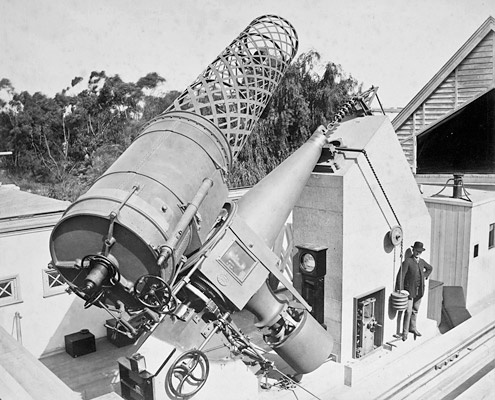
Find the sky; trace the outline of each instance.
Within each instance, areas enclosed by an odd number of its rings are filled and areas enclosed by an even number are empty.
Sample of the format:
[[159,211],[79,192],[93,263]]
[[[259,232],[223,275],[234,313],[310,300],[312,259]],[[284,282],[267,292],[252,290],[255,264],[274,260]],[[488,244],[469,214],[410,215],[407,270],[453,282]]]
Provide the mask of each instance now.
[[322,62],[330,61],[341,65],[343,70],[363,84],[363,89],[378,85],[378,95],[384,107],[404,107],[490,15],[495,17],[495,1],[473,0],[246,0],[0,0],[0,78],[9,78],[17,92],[26,90],[32,93],[39,91],[51,96],[67,87],[75,76],[87,78],[92,71],[106,71],[107,75],[119,74],[123,80],[135,82],[150,72],[156,72],[166,79],[165,89],[183,91],[253,19],[265,14],[275,14],[287,19],[297,30],[299,41],[299,54],[313,49],[320,53]]

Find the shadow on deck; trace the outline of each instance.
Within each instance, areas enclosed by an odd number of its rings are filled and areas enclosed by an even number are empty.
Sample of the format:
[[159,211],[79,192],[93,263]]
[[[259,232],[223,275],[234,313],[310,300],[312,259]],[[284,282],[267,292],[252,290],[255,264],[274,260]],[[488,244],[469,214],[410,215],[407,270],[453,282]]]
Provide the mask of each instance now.
[[121,357],[129,356],[135,351],[132,345],[119,348],[112,344],[105,338],[96,339],[96,352],[74,358],[69,355],[65,351],[41,358],[40,361],[75,392],[80,393],[82,400],[87,400],[94,399],[103,395],[114,392],[120,395],[120,383],[117,360]]

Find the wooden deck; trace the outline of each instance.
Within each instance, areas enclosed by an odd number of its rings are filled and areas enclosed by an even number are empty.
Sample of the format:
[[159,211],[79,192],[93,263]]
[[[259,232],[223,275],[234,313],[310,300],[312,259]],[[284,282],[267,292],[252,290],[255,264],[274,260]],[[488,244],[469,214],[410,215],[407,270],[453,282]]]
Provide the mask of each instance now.
[[[96,352],[73,358],[64,351],[40,359],[40,361],[70,388],[80,394],[82,400],[89,400],[98,398],[98,400],[109,400],[114,398],[111,394],[121,394],[118,366],[118,359],[131,355],[137,351],[134,346],[117,347],[104,338],[96,339]],[[263,348],[269,349],[264,342],[261,334],[253,325],[254,317],[248,312],[238,312],[233,317],[237,326],[250,336],[254,343]],[[100,399],[99,396],[109,395]]]
[[81,400],[90,400],[114,392],[120,395],[120,384],[117,360],[121,357],[128,356],[133,353],[133,346],[127,346],[119,348],[115,346],[105,338],[96,339],[96,352],[73,358],[64,351],[40,359],[40,361],[73,390],[81,395]]

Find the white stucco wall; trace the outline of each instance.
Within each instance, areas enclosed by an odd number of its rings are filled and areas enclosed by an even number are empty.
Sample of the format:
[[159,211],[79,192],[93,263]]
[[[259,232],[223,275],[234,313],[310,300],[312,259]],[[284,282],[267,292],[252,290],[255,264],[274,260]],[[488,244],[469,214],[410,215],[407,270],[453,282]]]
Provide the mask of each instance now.
[[[429,249],[431,223],[428,211],[389,121],[383,117],[380,121],[377,117],[374,121],[370,121],[370,129],[377,129],[366,145],[365,149],[382,186],[399,221],[395,217],[371,169],[363,154],[358,156],[354,165],[345,173],[344,180],[343,269],[342,362],[352,357],[353,299],[367,293],[376,291],[385,285],[385,303],[384,342],[391,340],[396,332],[396,313],[389,313],[388,298],[394,289],[395,281],[400,265],[400,245],[393,251],[384,248],[384,238],[393,226],[400,224],[403,230],[403,253],[416,241],[421,241]],[[427,289],[418,318],[419,329],[426,318],[428,295]],[[428,253],[424,252],[423,256],[428,262]]]
[[[396,312],[389,313],[388,299],[394,288],[395,280],[400,264],[400,247],[396,248],[394,266],[394,251],[384,246],[384,238],[393,226],[398,224],[363,154],[347,152],[341,169],[333,173],[313,173],[294,211],[294,236],[296,245],[307,242],[329,247],[327,254],[327,275],[325,281],[325,322],[335,341],[335,352],[340,355],[343,363],[353,358],[354,298],[385,288],[384,333],[384,342],[391,340],[396,332]],[[431,224],[429,214],[389,120],[385,117],[369,117],[355,119],[342,124],[335,136],[343,138],[345,144],[351,148],[365,149],[404,231],[404,252],[416,241],[422,241],[429,249]],[[419,329],[427,318],[428,295],[427,290],[418,319]],[[426,251],[423,256],[429,262],[429,255]]]
[[19,275],[21,302],[0,307],[0,325],[8,332],[17,335],[13,325],[15,313],[19,312],[22,318],[21,323],[22,343],[34,356],[39,357],[44,353],[48,353],[64,347],[64,336],[84,328],[88,329],[97,337],[105,336],[106,331],[103,325],[106,319],[110,318],[105,311],[93,307],[87,310],[83,309],[84,301],[73,294],[64,293],[49,297],[43,298],[43,289],[42,270],[47,268],[50,257],[48,244],[51,228],[25,230],[18,232],[0,234],[0,279],[15,275]]
[[[466,299],[468,310],[473,308],[483,301],[492,299],[495,294],[495,247],[488,248],[489,225],[495,223],[495,193],[492,201],[487,201],[472,207],[469,264]],[[479,247],[478,257],[474,257],[474,247],[477,243]]]
[[340,355],[342,312],[342,276],[343,240],[343,176],[335,175],[314,173],[310,178],[293,212],[294,245],[301,245],[307,243],[315,245],[328,247],[326,255],[326,263],[327,271],[324,282],[324,316],[327,329],[334,341],[333,354]]

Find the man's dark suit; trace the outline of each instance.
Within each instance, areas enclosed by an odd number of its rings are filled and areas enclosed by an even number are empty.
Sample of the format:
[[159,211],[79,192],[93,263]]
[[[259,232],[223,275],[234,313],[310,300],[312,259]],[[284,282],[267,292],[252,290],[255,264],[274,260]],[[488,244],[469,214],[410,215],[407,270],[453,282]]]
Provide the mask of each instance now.
[[[420,258],[418,262],[412,256],[405,259],[399,272],[397,277],[396,290],[403,289],[408,291],[410,299],[423,297],[425,284],[424,283],[425,279],[427,279],[431,273],[433,268],[427,262]],[[402,282],[400,281],[402,276]]]
[[409,291],[409,297],[408,306],[404,316],[403,327],[403,335],[407,335],[407,332],[417,332],[416,325],[416,319],[419,308],[425,289],[425,281],[431,273],[433,269],[427,262],[420,258],[417,260],[411,256],[404,260],[398,274],[396,284],[396,290],[403,289]]

